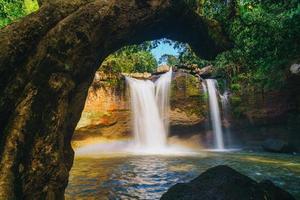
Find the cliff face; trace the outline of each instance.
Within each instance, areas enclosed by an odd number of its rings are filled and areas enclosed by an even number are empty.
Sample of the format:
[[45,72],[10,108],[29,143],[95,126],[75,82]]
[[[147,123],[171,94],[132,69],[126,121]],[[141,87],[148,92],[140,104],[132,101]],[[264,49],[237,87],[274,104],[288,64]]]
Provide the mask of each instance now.
[[205,133],[205,121],[207,120],[208,106],[203,93],[200,81],[199,79],[189,74],[185,73],[179,71],[179,72],[174,73],[174,77],[172,81],[170,102],[171,106],[170,115],[170,135],[173,136],[173,135],[181,137],[189,137],[189,136],[201,133]]
[[[130,102],[129,91],[127,91],[125,80],[119,77],[105,77],[99,71],[96,75],[92,85],[89,90],[88,95],[82,115],[75,132],[73,139],[76,141],[85,139],[89,137],[103,137],[107,139],[117,139],[127,138],[132,135],[131,124]],[[203,100],[200,84],[200,81],[194,76],[181,72],[174,72],[171,88],[171,108],[170,113],[171,135],[182,135],[199,133],[199,126],[205,119],[205,115],[207,112],[207,106]],[[180,130],[186,128],[184,132]]]
[[[261,93],[256,91],[247,91],[246,87],[243,93],[232,93],[230,97],[230,107],[226,116],[223,109],[221,110],[225,142],[229,145],[241,145],[244,147],[260,146],[263,140],[271,138],[283,140],[296,146],[300,143],[298,133],[300,121],[299,113],[300,97],[297,91],[299,85],[294,82],[285,90]],[[78,141],[92,137],[102,137],[106,139],[124,139],[132,137],[130,103],[130,99],[124,79],[113,77],[104,77],[103,74],[97,73],[94,81],[89,91],[84,110],[73,137],[73,141]],[[179,70],[173,73],[170,102],[171,106],[170,113],[170,136],[177,136],[181,138],[187,138],[194,135],[200,135],[203,140],[208,144],[213,142],[211,128],[209,128],[209,114],[207,96],[203,93],[200,80],[194,76],[183,72]]]
[[89,137],[103,137],[108,139],[112,139],[126,137],[130,136],[130,104],[126,95],[126,86],[124,81],[119,77],[108,77],[101,73],[97,72],[94,80],[91,87],[89,89],[84,109],[82,113],[80,121],[77,125],[73,139],[76,140],[81,140],[85,139]]
[[293,77],[288,80],[286,87],[275,91],[264,92],[258,91],[249,91],[245,88],[244,92],[237,94],[233,94],[231,97],[231,116],[229,120],[231,125],[231,131],[235,138],[243,142],[243,145],[254,146],[264,140],[269,138],[282,140],[291,144],[299,150],[300,142],[299,132],[300,126],[300,81],[299,77]]

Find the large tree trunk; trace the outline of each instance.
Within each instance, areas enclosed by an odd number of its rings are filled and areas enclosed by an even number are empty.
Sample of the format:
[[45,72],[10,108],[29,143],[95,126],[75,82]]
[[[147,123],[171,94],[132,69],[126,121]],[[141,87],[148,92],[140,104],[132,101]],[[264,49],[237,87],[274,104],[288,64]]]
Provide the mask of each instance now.
[[50,2],[46,1],[38,12],[26,17],[20,21],[5,28],[0,31],[0,152],[1,159],[0,168],[0,199],[63,199],[68,180],[68,176],[73,160],[73,152],[70,143],[73,132],[82,112],[88,88],[92,81],[95,72],[106,56],[125,45],[139,43],[145,40],[158,39],[164,37],[189,43],[199,55],[208,58],[212,58],[219,52],[226,48],[226,44],[215,41],[210,37],[208,28],[199,16],[195,13],[181,0],[133,0],[97,1],[80,0],[72,1],[55,0]]

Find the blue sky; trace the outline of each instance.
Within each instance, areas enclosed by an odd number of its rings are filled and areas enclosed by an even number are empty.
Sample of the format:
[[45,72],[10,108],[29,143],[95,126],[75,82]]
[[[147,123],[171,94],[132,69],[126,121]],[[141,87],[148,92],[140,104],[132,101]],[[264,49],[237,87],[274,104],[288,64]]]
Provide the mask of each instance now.
[[178,56],[178,51],[173,48],[173,45],[172,45],[165,43],[161,42],[156,48],[151,50],[152,55],[153,54],[157,61],[159,61],[159,59],[162,55],[166,54]]

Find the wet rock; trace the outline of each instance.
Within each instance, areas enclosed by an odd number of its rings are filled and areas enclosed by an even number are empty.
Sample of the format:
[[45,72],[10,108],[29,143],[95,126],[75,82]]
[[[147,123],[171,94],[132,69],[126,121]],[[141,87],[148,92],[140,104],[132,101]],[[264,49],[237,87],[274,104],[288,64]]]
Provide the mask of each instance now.
[[187,183],[179,183],[170,188],[161,198],[161,200],[255,200],[294,200],[293,196],[292,196],[287,192],[277,187],[270,181],[265,181],[258,183],[246,176],[227,166],[220,165],[209,169],[196,178],[191,181]]
[[294,151],[294,148],[286,142],[281,140],[273,139],[268,139],[263,142],[262,146],[264,150],[269,152],[284,153],[290,153]]
[[200,133],[201,129],[198,127],[205,121],[208,108],[206,102],[202,97],[202,92],[199,79],[189,74],[177,71],[173,75],[171,87],[171,91],[170,104],[171,107],[170,112],[170,123],[171,135],[184,136],[188,135],[188,130],[192,134]]

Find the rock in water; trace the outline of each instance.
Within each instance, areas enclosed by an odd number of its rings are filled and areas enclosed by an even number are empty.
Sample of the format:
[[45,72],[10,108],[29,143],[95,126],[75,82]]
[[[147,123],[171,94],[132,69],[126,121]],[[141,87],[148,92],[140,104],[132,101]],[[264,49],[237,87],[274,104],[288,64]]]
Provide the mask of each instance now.
[[290,71],[291,73],[297,75],[299,75],[300,73],[300,64],[296,64],[296,63],[292,65],[291,64]]
[[270,181],[265,181],[258,183],[246,176],[227,166],[220,165],[209,169],[193,180],[188,183],[179,183],[171,187],[161,198],[161,200],[296,200],[289,193],[277,187]]
[[288,144],[288,143],[281,140],[273,139],[268,139],[263,142],[262,146],[264,150],[269,152],[284,153],[290,153],[294,151],[293,147]]

